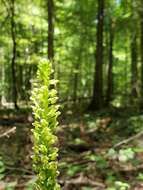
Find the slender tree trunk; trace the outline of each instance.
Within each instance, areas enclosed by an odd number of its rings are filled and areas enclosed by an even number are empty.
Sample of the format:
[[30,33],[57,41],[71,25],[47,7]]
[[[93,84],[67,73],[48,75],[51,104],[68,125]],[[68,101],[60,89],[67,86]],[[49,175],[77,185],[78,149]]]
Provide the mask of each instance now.
[[96,57],[95,71],[94,80],[93,93],[93,97],[91,103],[89,107],[90,110],[98,110],[102,108],[103,102],[103,34],[104,16],[104,0],[98,0],[98,16],[97,33],[97,38],[96,53],[95,57]]
[[114,33],[113,28],[113,24],[112,22],[110,26],[109,37],[109,59],[108,72],[107,81],[107,85],[106,100],[106,106],[110,106],[109,105],[112,99],[113,89],[113,70],[112,72],[113,66],[113,49]]
[[137,90],[137,38],[136,33],[132,39],[131,44],[131,99],[134,100],[132,99],[137,98],[137,93],[138,95]]
[[[129,59],[128,52],[129,51],[127,46],[126,48],[125,46],[125,54],[124,69],[124,79],[125,83],[124,88],[124,94],[123,92],[124,96],[125,102],[127,102],[128,96],[128,63]],[[124,105],[127,106],[127,105],[128,104]]]
[[[79,71],[80,64],[79,60],[76,64],[75,69],[76,71],[74,75],[74,84],[73,95],[73,99],[76,104],[77,98],[77,93],[78,85]],[[79,56],[80,56],[80,55],[79,54]],[[79,59],[80,59],[80,58],[79,57]]]
[[79,44],[80,45],[79,49],[78,58],[76,63],[75,66],[74,80],[73,93],[73,98],[75,104],[77,100],[78,83],[79,81],[79,71],[81,67],[81,62],[82,50],[83,44],[83,40],[81,37]]
[[[140,89],[141,87],[140,94],[141,99],[140,102],[140,106],[142,110],[143,106],[143,5],[141,4],[142,8],[141,6],[140,17],[141,21],[140,22],[141,33],[140,40],[141,56],[141,81],[140,79],[141,83]],[[143,1],[141,0],[141,1],[142,4]]]
[[19,80],[18,85],[19,83],[19,89],[20,99],[23,100],[24,98],[23,85],[23,65],[19,65],[18,69],[19,67]]
[[54,56],[54,4],[53,0],[48,0],[48,59],[53,62]]
[[18,109],[17,100],[17,96],[18,96],[16,84],[17,84],[16,79],[16,50],[17,46],[16,41],[16,33],[15,18],[15,0],[11,0],[11,15],[10,19],[11,23],[11,34],[13,46],[12,55],[11,65],[12,73],[12,81],[13,89],[12,87],[13,91],[13,100],[15,108]]
[[30,80],[32,77],[31,73],[32,75],[32,63],[31,65],[27,65],[26,72],[25,85],[26,94],[26,98],[25,98],[28,105],[30,94],[31,88],[31,84]]
[[[3,62],[0,67],[1,69],[0,75],[1,77],[2,86],[4,89],[5,82],[5,65]],[[4,90],[1,92],[0,99],[0,106],[3,106],[3,101],[4,103],[6,99],[5,96]]]

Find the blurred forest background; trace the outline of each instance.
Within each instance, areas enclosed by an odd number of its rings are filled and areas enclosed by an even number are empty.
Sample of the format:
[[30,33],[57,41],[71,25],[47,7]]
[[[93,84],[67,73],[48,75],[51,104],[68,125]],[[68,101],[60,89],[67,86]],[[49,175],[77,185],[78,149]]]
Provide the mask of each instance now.
[[30,98],[32,87],[32,82],[36,76],[37,66],[41,59],[48,59],[52,62],[54,71],[54,77],[59,80],[57,87],[62,114],[59,119],[60,125],[58,130],[60,154],[59,159],[59,165],[60,171],[59,182],[64,190],[88,190],[92,189],[123,190],[129,189],[134,190],[143,190],[143,184],[143,111],[143,0],[134,1],[130,0],[43,0],[0,0],[0,103],[0,190],[7,189],[33,189],[33,184],[35,177],[31,167],[32,144],[31,125],[33,120],[30,105]]

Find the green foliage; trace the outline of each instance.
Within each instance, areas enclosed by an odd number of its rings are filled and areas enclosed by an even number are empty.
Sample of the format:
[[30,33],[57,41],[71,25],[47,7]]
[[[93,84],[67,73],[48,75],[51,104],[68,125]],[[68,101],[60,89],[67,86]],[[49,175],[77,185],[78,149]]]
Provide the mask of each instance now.
[[138,132],[142,130],[143,116],[143,115],[137,115],[139,116],[134,116],[129,119],[128,121],[128,125],[133,132]]
[[0,158],[0,181],[5,175],[4,171],[5,173],[5,165],[1,157]]
[[120,116],[123,118],[118,118],[118,120],[114,123],[113,127],[116,131],[118,133],[123,137],[132,136],[130,135],[135,135],[135,133],[137,133],[143,130],[142,124],[143,122],[143,118],[142,113],[140,116],[137,112],[136,115],[132,115],[135,113],[131,113],[130,110],[127,110],[126,114],[124,111],[123,115]]
[[117,159],[121,162],[127,162],[134,159],[135,155],[135,151],[131,148],[127,148],[125,149],[121,149],[118,151],[113,150],[115,149],[110,149],[108,152],[108,157],[113,159]]
[[32,92],[31,101],[32,99],[33,104],[32,108],[34,113],[35,121],[33,124],[34,128],[35,127],[33,131],[34,137],[34,151],[33,162],[34,162],[33,166],[38,178],[36,183],[37,189],[47,190],[58,190],[61,188],[58,184],[56,179],[58,175],[58,171],[57,169],[58,163],[57,164],[58,148],[54,147],[57,142],[57,138],[55,135],[57,124],[58,126],[57,118],[60,113],[58,110],[59,106],[60,105],[55,105],[55,104],[57,100],[57,94],[56,90],[51,88],[51,84],[52,86],[56,84],[56,80],[51,80],[51,74],[52,68],[50,63],[46,61],[41,61],[39,65],[38,64],[37,81],[33,84],[34,88]]
[[143,173],[139,173],[137,177],[138,180],[143,181]]
[[128,190],[130,188],[129,184],[124,182],[118,181],[116,181],[115,184],[116,189],[119,190]]
[[88,159],[91,161],[95,161],[98,169],[102,169],[100,170],[107,168],[108,167],[108,163],[104,157],[102,156],[98,156],[94,154],[91,154],[87,156],[87,160]]
[[128,190],[130,187],[131,186],[127,183],[119,181],[116,181],[114,185],[114,187],[110,187],[105,190]]
[[120,150],[118,155],[119,161],[123,162],[127,162],[129,160],[133,159],[135,155],[134,151],[130,148],[126,148],[128,149],[122,149]]
[[78,165],[72,166],[71,164],[68,168],[67,173],[68,176],[73,176],[79,172],[82,171],[83,167],[82,169],[82,166]]

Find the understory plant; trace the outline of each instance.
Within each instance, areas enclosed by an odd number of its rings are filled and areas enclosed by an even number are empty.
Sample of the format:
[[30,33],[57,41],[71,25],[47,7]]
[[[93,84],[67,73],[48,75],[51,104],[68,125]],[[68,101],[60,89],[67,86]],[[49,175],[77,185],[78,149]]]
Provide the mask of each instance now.
[[38,66],[37,77],[36,81],[33,84],[33,89],[31,97],[32,102],[32,106],[34,117],[35,120],[33,124],[34,128],[33,131],[34,141],[34,145],[33,150],[34,148],[33,163],[33,167],[37,175],[36,185],[36,189],[45,190],[59,190],[60,188],[59,184],[57,183],[58,169],[58,164],[57,160],[58,152],[58,148],[56,147],[57,139],[56,133],[56,129],[58,125],[57,118],[59,116],[60,112],[58,111],[59,107],[60,106],[56,104],[58,98],[57,96],[57,92],[54,87],[57,81],[53,79],[51,79],[52,69],[51,63],[46,60],[44,60],[40,62]]

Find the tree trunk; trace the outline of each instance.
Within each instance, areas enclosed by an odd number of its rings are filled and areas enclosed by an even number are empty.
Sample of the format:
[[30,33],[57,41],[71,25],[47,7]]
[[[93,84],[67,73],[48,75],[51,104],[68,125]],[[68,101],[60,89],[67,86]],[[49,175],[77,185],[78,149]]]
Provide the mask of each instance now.
[[31,73],[32,75],[32,63],[31,65],[27,65],[26,70],[25,84],[26,96],[26,98],[25,98],[28,105],[30,94],[31,88],[31,84],[30,80],[32,77]]
[[48,59],[53,62],[54,56],[54,4],[53,0],[48,0]]
[[103,34],[104,16],[104,0],[98,0],[98,16],[97,33],[97,38],[96,53],[95,58],[96,56],[95,71],[94,80],[93,93],[93,97],[91,103],[89,107],[89,110],[98,110],[102,108],[103,102]]
[[[143,109],[143,6],[141,3],[142,8],[139,10],[141,10],[140,15],[141,22],[140,20],[141,24],[140,22],[141,26],[141,28],[140,26],[141,30],[140,42],[141,54],[141,81],[140,79],[141,83],[140,89],[141,87],[140,94],[141,97],[140,104],[141,109]],[[142,4],[142,1],[141,2]]]
[[[77,100],[77,92],[78,86],[79,72],[80,62],[77,62],[75,68],[74,79],[74,83],[73,94],[73,98],[75,104]],[[80,55],[79,54],[79,56],[80,56]],[[80,59],[80,58],[79,57],[79,59]]]
[[18,69],[19,67],[19,74],[18,79],[19,77],[18,85],[19,83],[19,89],[18,87],[19,90],[20,100],[24,100],[24,96],[23,85],[23,65],[19,65]]
[[136,33],[132,39],[131,44],[131,99],[134,100],[132,99],[137,98],[137,93],[138,95],[137,90],[137,38]]
[[110,26],[109,37],[109,59],[108,72],[107,85],[106,100],[106,106],[110,106],[109,105],[112,99],[113,89],[113,70],[112,72],[113,66],[113,49],[114,33],[113,28],[113,24],[112,22]]
[[83,39],[81,38],[79,42],[79,44],[80,48],[79,46],[78,59],[75,61],[77,61],[75,65],[74,81],[73,92],[73,98],[75,104],[77,101],[77,93],[78,89],[79,75],[80,70],[81,66],[81,61],[82,51],[83,43]]
[[16,50],[17,46],[16,41],[16,33],[15,18],[15,0],[11,0],[11,15],[10,19],[11,23],[11,34],[13,46],[12,55],[11,65],[12,75],[12,82],[13,88],[12,86],[13,94],[13,100],[15,108],[16,109],[18,109],[17,100],[17,90],[16,83],[17,85],[16,76]]
[[5,95],[5,65],[3,62],[0,66],[1,70],[0,74],[1,78],[1,83],[3,84],[1,84],[3,88],[2,92],[1,90],[0,99],[0,107],[3,106],[3,102],[7,101],[6,100]]

